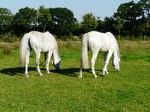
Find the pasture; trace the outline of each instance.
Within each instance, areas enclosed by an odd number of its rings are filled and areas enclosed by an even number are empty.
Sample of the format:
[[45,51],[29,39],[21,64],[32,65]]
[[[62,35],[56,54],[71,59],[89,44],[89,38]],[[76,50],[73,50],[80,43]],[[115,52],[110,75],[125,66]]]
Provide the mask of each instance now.
[[[102,77],[100,75],[102,70],[103,64],[103,55],[104,54],[100,53],[96,61],[96,66],[95,66],[98,77],[95,79],[92,74],[91,69],[83,70],[83,78],[78,78],[79,74],[80,61],[81,53],[81,45],[79,41],[58,41],[59,48],[59,52],[61,59],[61,71],[55,72],[54,68],[50,62],[50,74],[46,74],[45,67],[44,57],[45,56],[41,55],[40,65],[43,75],[42,77],[38,76],[38,72],[35,65],[35,55],[32,51],[30,58],[29,69],[29,78],[26,78],[24,74],[24,68],[21,68],[18,62],[19,60],[19,49],[18,51],[19,42],[11,43],[7,43],[1,42],[0,45],[0,112],[10,111],[47,112],[99,112],[106,111],[129,112],[129,111],[136,112],[145,112],[150,110],[150,41],[119,41],[121,56],[121,71],[117,73],[114,70],[110,62],[108,66],[109,75]],[[91,53],[88,54],[91,56]]]

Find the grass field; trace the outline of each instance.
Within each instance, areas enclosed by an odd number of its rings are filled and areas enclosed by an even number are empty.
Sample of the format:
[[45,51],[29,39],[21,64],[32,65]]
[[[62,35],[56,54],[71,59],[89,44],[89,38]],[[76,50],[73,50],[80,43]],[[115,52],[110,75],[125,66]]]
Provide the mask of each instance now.
[[150,41],[119,41],[120,48],[121,54],[121,71],[117,73],[114,70],[110,62],[108,69],[110,74],[103,77],[100,76],[103,65],[103,55],[101,52],[99,55],[96,62],[96,71],[98,78],[94,79],[92,75],[90,70],[83,70],[83,78],[78,78],[79,72],[81,52],[80,49],[80,43],[75,41],[73,42],[65,42],[59,41],[59,50],[61,58],[61,70],[59,73],[55,72],[54,67],[50,65],[51,74],[46,74],[45,69],[45,65],[43,56],[42,54],[41,60],[41,64],[40,66],[44,75],[40,78],[37,71],[35,67],[35,56],[32,52],[30,57],[29,72],[29,78],[26,78],[24,74],[24,68],[21,68],[18,63],[19,57],[18,43],[0,43],[0,112],[64,112],[106,112],[110,111],[117,112],[146,112],[150,111]]

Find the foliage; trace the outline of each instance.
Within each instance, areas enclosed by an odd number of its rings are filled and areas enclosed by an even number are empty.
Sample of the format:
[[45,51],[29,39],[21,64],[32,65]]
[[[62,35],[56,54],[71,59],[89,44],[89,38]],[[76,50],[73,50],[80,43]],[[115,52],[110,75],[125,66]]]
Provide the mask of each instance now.
[[0,33],[2,34],[3,33],[7,33],[7,31],[10,27],[10,26],[12,23],[13,17],[12,13],[9,9],[5,8],[0,8]]
[[147,33],[147,35],[150,35],[150,24],[146,23],[144,26],[145,33]]
[[83,35],[81,34],[85,31],[84,30],[81,23],[77,22],[75,22],[74,26],[73,24],[73,29],[72,34],[76,36],[78,36]]
[[139,4],[137,4],[132,1],[131,2],[122,4],[120,5],[117,11],[118,12],[113,15],[115,16],[119,17],[118,16],[123,19],[127,21],[127,22],[131,22],[137,20],[140,16],[141,18],[141,16],[143,13],[143,11]]
[[38,10],[38,25],[41,26],[42,26],[44,33],[46,30],[47,25],[48,27],[48,23],[49,25],[52,20],[50,12],[50,10],[46,8],[43,7],[45,6],[40,6],[40,8]]
[[104,32],[114,32],[112,33],[116,32],[116,29],[114,27],[115,21],[113,17],[106,17],[104,20]]
[[15,35],[10,34],[12,33],[7,33],[4,35],[0,35],[0,39],[1,37],[2,41],[7,42],[12,42],[17,41],[18,37]]
[[92,13],[88,13],[84,15],[82,19],[83,19],[83,22],[81,23],[83,28],[85,32],[88,32],[92,30],[95,30],[96,26],[97,28],[98,23],[95,17]]
[[[140,0],[139,3],[141,6],[144,12],[144,16],[143,14],[144,19],[148,19],[147,20],[150,25],[150,0]],[[144,17],[145,16],[147,17]]]
[[58,38],[64,37],[67,38],[71,36],[69,35],[81,36],[86,32],[93,30],[95,30],[103,32],[111,32],[115,35],[117,35],[120,37],[125,36],[133,38],[134,37],[138,37],[140,36],[144,38],[150,36],[149,30],[150,22],[150,0],[140,0],[136,4],[133,0],[131,1],[126,3],[120,4],[120,5],[117,10],[112,17],[107,17],[103,20],[100,19],[100,17],[96,17],[91,13],[84,14],[81,22],[78,22],[73,13],[70,9],[66,8],[57,7],[55,8],[45,8],[44,6],[40,6],[38,10],[36,10],[32,8],[27,7],[19,9],[19,10],[16,14],[12,15],[11,11],[9,9],[5,8],[0,8],[0,32],[1,34],[10,33],[17,35],[23,35],[23,34],[32,30],[45,31],[49,31],[54,34],[58,36]]
[[116,21],[114,25],[113,25],[116,29],[118,31],[119,37],[120,39],[120,34],[121,30],[123,27],[123,19],[119,18],[121,17],[116,17]]
[[28,32],[34,27],[35,27],[37,19],[36,20],[37,16],[37,11],[36,10],[32,8],[32,9],[27,7],[26,8],[22,8],[15,14],[13,22],[13,26],[15,29],[15,34],[19,34],[23,32]]
[[52,24],[50,24],[50,28],[52,32],[58,35],[68,35],[73,31],[73,27],[76,21],[76,18],[75,20],[74,15],[72,11],[66,8],[50,8],[50,10],[52,18]]
[[[121,4],[118,8],[117,13],[114,13],[114,17],[116,18],[117,17],[121,17],[119,18],[123,19],[124,23],[123,30],[124,30],[129,33],[130,36],[134,35],[135,36],[143,34],[144,36],[143,32],[144,33],[142,29],[141,29],[143,25],[143,23],[147,22],[145,20],[145,18],[144,13],[143,15],[145,9],[143,9],[143,6],[147,5],[143,3],[145,2],[142,2],[142,0],[140,2],[136,3],[133,2],[135,1],[132,1],[128,3]],[[146,1],[145,3],[147,3]]]
[[105,27],[104,21],[101,20],[100,17],[97,17],[97,20],[98,24],[96,28],[97,31],[104,32],[105,30],[104,29],[104,25]]

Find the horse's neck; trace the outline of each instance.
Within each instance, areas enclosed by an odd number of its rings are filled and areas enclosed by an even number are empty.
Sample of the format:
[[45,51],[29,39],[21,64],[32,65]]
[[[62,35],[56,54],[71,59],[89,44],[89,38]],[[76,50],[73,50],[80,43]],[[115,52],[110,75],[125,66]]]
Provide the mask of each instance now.
[[118,45],[117,47],[114,51],[113,55],[114,61],[119,59],[119,52]]
[[58,52],[58,51],[57,47],[55,50],[54,48],[53,55],[53,60],[55,64],[59,62],[60,60]]

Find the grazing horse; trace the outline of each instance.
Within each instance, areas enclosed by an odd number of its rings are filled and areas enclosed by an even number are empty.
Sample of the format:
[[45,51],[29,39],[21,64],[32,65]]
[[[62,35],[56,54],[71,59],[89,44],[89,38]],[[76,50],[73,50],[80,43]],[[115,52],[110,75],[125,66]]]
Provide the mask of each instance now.
[[106,52],[105,56],[104,67],[102,72],[102,76],[105,76],[103,75],[108,74],[107,67],[107,66],[112,55],[113,55],[113,62],[112,62],[114,67],[116,71],[119,71],[120,69],[120,56],[118,44],[115,38],[112,33],[109,32],[105,33],[101,33],[97,31],[93,31],[89,32],[83,35],[82,40],[82,56],[81,60],[80,75],[79,77],[82,77],[82,68],[87,69],[85,68],[89,68],[88,55],[88,50],[89,48],[92,52],[92,57],[91,61],[92,73],[96,79],[97,76],[95,72],[95,61],[97,57],[99,51]]
[[46,69],[47,73],[50,73],[49,68],[49,64],[51,56],[52,56],[53,64],[57,71],[58,70],[60,69],[60,59],[58,53],[58,46],[56,41],[53,35],[48,32],[43,33],[36,31],[32,31],[30,32],[25,34],[22,39],[20,45],[20,62],[23,67],[25,64],[25,74],[28,78],[28,68],[30,52],[32,49],[35,52],[36,56],[36,63],[37,69],[39,73],[40,76],[42,76],[41,69],[40,71],[39,65],[39,61],[41,53],[41,52],[45,52],[45,54],[46,52],[45,57],[47,53],[46,65]]

